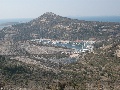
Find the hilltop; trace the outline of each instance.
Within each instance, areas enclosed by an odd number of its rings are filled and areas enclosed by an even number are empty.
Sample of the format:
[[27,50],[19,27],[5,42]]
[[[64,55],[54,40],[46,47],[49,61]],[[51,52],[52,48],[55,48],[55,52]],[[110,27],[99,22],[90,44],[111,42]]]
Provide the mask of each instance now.
[[[51,12],[47,12],[37,18],[30,21],[31,22],[23,23],[10,26],[12,27],[7,27],[3,28],[3,29],[0,33],[1,33],[5,36],[7,34],[9,34],[14,41],[28,40],[32,39],[41,38],[58,39],[67,40],[74,40],[78,39],[83,40],[87,40],[91,38],[94,38],[98,40],[105,39],[113,36],[117,36],[120,35],[120,23],[106,22],[88,21],[73,19],[72,19],[65,17],[60,16],[55,14]],[[4,38],[6,37],[1,37]]]

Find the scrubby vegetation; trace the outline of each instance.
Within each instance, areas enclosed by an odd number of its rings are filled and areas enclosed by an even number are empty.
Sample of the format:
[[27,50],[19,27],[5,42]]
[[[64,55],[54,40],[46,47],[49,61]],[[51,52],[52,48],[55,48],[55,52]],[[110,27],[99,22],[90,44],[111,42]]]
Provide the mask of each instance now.
[[0,56],[0,68],[1,76],[0,74],[1,80],[1,85],[3,85],[5,87],[9,87],[9,85],[13,86],[15,89],[15,87],[28,88],[33,88],[37,90],[72,90],[88,90],[86,89],[95,90],[105,90],[103,89],[110,90],[119,90],[120,78],[120,57],[117,57],[116,55],[116,51],[118,48],[119,42],[116,42],[110,46],[106,48],[105,46],[103,47],[95,48],[94,52],[90,53],[83,53],[83,55],[81,54],[78,61],[70,64],[66,64],[64,65],[62,64],[55,67],[58,71],[59,72],[54,72],[49,70],[47,71],[42,69],[41,70],[39,66],[30,65],[19,62],[15,60],[11,60],[8,56]]
[[[51,13],[46,13],[41,16],[29,22],[25,23],[17,24],[10,27],[6,27],[1,30],[0,33],[0,38],[2,43],[3,41],[5,45],[1,45],[3,51],[8,50],[3,47],[5,47],[10,48],[10,44],[12,46],[13,44],[13,47],[16,53],[12,55],[16,55],[17,59],[11,59],[11,57],[7,55],[7,51],[3,53],[0,56],[0,89],[4,88],[4,90],[119,90],[120,88],[120,33],[120,23],[99,22],[93,21],[94,22],[75,20],[77,19],[72,19],[64,17]],[[96,43],[94,44],[94,48],[93,52],[89,52],[83,53],[80,54],[77,62],[67,64],[57,63],[52,62],[48,59],[54,58],[54,60],[56,60],[62,57],[68,57],[68,55],[66,54],[57,53],[53,55],[54,54],[41,54],[37,54],[33,55],[23,49],[19,49],[20,45],[16,43],[19,42],[24,42],[27,40],[35,39],[36,38],[48,38],[52,39],[73,40],[77,40],[75,39],[84,40],[92,40],[90,39],[96,40]],[[28,62],[32,61],[34,64]],[[24,57],[20,56],[24,55]],[[6,56],[2,55],[5,54]],[[26,61],[29,60],[31,61]]]

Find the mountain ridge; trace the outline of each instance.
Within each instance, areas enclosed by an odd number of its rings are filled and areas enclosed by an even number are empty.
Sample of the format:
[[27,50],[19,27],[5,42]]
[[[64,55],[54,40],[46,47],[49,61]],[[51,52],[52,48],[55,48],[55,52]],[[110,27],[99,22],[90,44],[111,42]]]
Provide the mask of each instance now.
[[51,12],[47,12],[37,18],[30,21],[31,22],[24,23],[13,25],[10,27],[6,27],[1,30],[7,34],[8,30],[12,32],[13,31],[17,33],[17,34],[12,36],[12,39],[16,41],[18,37],[20,39],[18,40],[23,40],[39,38],[44,38],[57,39],[70,40],[74,40],[78,39],[82,40],[83,39],[88,40],[90,38],[103,39],[103,37],[106,38],[108,37],[106,35],[110,36],[114,34],[115,35],[117,35],[117,33],[120,33],[119,27],[120,29],[120,23],[106,22],[90,21],[86,21],[82,20],[74,19],[69,18],[60,16],[55,14]]

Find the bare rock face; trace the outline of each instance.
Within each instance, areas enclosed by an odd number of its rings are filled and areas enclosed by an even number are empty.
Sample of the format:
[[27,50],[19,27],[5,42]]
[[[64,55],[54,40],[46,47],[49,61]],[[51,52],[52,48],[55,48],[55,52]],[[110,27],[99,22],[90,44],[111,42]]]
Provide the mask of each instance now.
[[120,57],[120,45],[118,45],[118,50],[117,48],[116,53],[117,57]]

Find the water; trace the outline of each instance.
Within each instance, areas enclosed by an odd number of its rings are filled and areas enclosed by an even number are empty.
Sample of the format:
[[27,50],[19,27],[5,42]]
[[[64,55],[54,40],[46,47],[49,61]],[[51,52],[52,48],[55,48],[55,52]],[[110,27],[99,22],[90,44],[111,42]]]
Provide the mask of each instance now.
[[82,49],[83,43],[73,43],[71,42],[66,44],[62,43],[56,43],[56,46],[65,47],[78,50]]
[[18,19],[0,19],[0,30],[1,29],[5,27],[7,27],[7,25],[1,25],[2,24],[10,22],[14,22],[23,23],[28,22],[33,19],[29,18],[20,18]]
[[31,18],[18,18],[16,19],[0,19],[0,24],[10,22],[15,22],[24,23],[29,21],[33,19]]
[[[94,21],[107,22],[119,22],[120,24],[120,16],[101,16],[89,17],[85,17],[81,16],[83,17],[70,17],[70,18],[82,20],[89,21]],[[0,19],[0,24],[10,22],[17,22],[21,23],[30,22],[28,21],[32,20],[32,18],[20,18],[16,19]],[[0,26],[0,29],[4,28],[6,26]]]
[[85,17],[81,16],[83,17],[72,17],[70,18],[76,19],[90,21],[94,21],[107,22],[120,22],[120,16],[99,16],[89,17]]
[[93,48],[92,45],[95,41],[83,41],[79,42],[67,41],[58,41],[60,40],[57,41],[53,41],[49,39],[35,39],[30,41],[35,41],[42,44],[46,45],[50,45],[62,47],[73,49],[77,52],[82,52],[80,51],[84,49],[88,50]]
[[[78,16],[80,17],[70,17],[70,18],[82,20],[91,21],[96,21],[109,22],[120,22],[120,16],[96,16],[92,17],[94,16],[89,17],[91,16],[86,17],[82,16],[83,17]],[[33,19],[31,18],[19,18],[15,19],[0,19],[0,25],[1,23],[12,22],[19,22],[24,23],[29,21]]]

